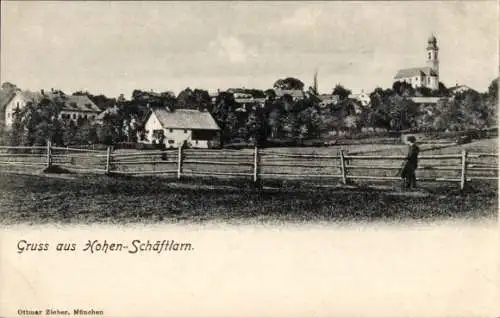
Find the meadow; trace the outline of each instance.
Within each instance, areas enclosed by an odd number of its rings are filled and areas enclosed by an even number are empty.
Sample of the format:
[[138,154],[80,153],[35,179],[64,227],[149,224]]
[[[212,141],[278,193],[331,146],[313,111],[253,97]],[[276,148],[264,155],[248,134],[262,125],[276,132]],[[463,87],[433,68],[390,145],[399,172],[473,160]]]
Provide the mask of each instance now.
[[153,223],[208,223],[243,224],[268,224],[326,222],[359,222],[363,221],[402,222],[409,220],[432,221],[442,219],[467,219],[496,218],[498,204],[497,189],[494,185],[476,184],[465,191],[459,191],[456,187],[438,186],[434,183],[424,184],[425,192],[403,194],[393,188],[359,187],[348,187],[333,184],[328,187],[312,182],[288,181],[284,184],[270,182],[263,189],[255,189],[250,183],[239,180],[229,180],[210,178],[187,179],[181,182],[169,182],[159,177],[108,177],[100,175],[56,176],[52,177],[0,173],[0,224],[108,224]]

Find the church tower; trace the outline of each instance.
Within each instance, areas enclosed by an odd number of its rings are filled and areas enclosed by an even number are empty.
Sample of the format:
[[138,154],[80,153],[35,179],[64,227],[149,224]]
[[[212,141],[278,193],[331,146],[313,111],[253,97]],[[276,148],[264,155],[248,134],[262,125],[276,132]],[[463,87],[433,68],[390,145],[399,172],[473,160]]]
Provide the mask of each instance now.
[[428,40],[428,44],[426,49],[427,51],[427,57],[426,61],[427,66],[433,69],[437,76],[439,76],[439,66],[438,51],[437,40],[435,36],[431,35]]

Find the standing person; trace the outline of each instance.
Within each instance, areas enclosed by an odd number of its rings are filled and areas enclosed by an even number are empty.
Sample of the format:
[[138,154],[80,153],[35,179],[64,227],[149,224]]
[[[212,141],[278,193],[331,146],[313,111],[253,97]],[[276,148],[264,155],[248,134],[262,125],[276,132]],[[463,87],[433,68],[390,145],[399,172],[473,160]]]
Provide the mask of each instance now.
[[413,136],[407,136],[407,143],[409,147],[408,152],[402,171],[401,176],[404,181],[404,188],[409,189],[416,188],[416,178],[415,171],[418,165],[418,155],[420,150],[416,143],[416,138]]

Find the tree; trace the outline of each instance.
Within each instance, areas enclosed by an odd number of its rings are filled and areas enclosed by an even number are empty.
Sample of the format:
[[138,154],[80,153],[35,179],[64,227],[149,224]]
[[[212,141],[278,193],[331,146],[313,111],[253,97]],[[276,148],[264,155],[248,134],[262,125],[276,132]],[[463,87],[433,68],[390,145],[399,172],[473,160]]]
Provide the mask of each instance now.
[[177,97],[177,108],[203,110],[209,108],[211,101],[208,91],[199,89],[192,90],[188,87],[179,93]]
[[422,87],[415,89],[414,89],[412,85],[406,82],[402,81],[397,81],[393,83],[392,89],[394,92],[400,96],[411,97],[411,96],[415,96],[416,91],[420,92],[423,96],[430,96],[430,90],[425,88],[426,87]]
[[15,146],[26,145],[25,136],[25,131],[21,113],[19,108],[17,108],[13,113],[13,122],[11,128],[7,133],[6,136],[7,140],[7,144],[11,146]]
[[339,84],[337,84],[334,88],[332,94],[332,95],[336,95],[339,96],[339,100],[341,101],[346,99],[350,96],[352,92],[341,85]]
[[221,130],[220,135],[220,141],[221,145],[230,140],[234,136],[237,125],[237,118],[234,112],[237,105],[234,99],[233,94],[226,92],[221,92],[217,97],[214,107],[212,111],[212,115],[218,124]]
[[268,89],[264,91],[265,97],[266,97],[271,100],[274,100],[276,97],[276,92],[272,89]]
[[280,137],[281,130],[282,126],[282,120],[284,112],[282,107],[279,107],[279,105],[274,106],[269,112],[267,116],[267,126],[269,129],[270,137],[272,138],[276,138]]
[[319,111],[314,107],[307,107],[298,114],[297,118],[299,126],[302,127],[299,133],[301,134],[301,138],[312,137],[319,137],[323,124]]
[[450,95],[449,92],[448,88],[441,82],[439,82],[438,90],[434,92],[435,96],[440,97],[448,97]]
[[59,120],[59,115],[61,110],[64,105],[64,97],[60,96],[49,99],[45,97],[38,101],[29,102],[18,112],[24,129],[26,138],[24,142],[28,145],[46,145],[47,140],[56,141],[62,140],[62,126]]
[[296,78],[290,77],[288,77],[283,79],[279,79],[275,82],[273,86],[275,89],[288,90],[303,90],[304,86],[303,82]]

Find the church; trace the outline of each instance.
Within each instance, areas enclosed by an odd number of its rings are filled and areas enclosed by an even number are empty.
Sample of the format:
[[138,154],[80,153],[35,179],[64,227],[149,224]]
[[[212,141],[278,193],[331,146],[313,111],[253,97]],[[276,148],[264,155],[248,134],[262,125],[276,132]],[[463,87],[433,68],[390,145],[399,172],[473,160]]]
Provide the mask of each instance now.
[[426,50],[427,54],[426,59],[426,66],[414,68],[400,69],[394,77],[394,81],[405,82],[411,84],[413,88],[422,87],[426,87],[433,90],[437,90],[439,87],[439,68],[437,38],[433,35],[428,38]]

